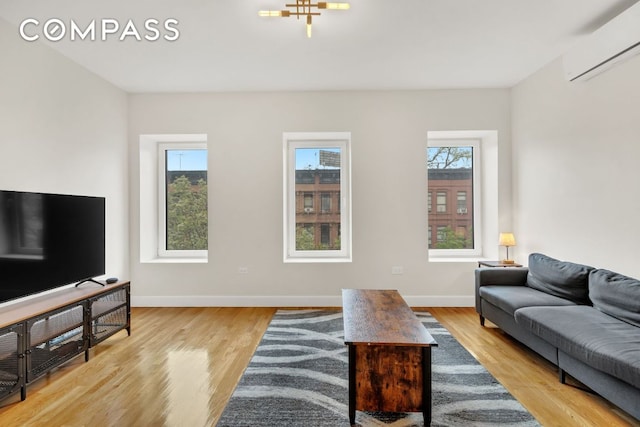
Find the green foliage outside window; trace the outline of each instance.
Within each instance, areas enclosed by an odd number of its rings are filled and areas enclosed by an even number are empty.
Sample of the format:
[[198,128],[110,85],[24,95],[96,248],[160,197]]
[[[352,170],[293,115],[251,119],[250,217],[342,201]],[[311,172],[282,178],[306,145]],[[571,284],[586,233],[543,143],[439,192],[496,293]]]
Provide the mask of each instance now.
[[167,250],[206,250],[208,246],[208,235],[207,182],[201,178],[194,186],[184,174],[168,185],[167,198]]
[[314,233],[313,228],[301,226],[296,226],[296,250],[314,250],[315,248]]
[[[442,240],[438,241],[435,246],[435,249],[468,249],[473,248],[473,243],[471,238],[467,238],[463,235],[455,232],[448,226],[443,230],[442,229],[443,236]],[[474,235],[471,231],[470,236]]]
[[334,242],[333,247],[329,247],[329,245],[317,243],[316,245],[313,226],[310,227],[298,225],[296,227],[296,250],[340,250],[341,246],[341,240],[339,235]]

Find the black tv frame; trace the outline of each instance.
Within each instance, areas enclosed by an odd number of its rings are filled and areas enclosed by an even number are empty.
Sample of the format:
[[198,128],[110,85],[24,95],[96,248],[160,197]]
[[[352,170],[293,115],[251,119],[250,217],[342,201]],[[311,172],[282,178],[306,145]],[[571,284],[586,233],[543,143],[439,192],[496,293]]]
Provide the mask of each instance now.
[[72,284],[79,285],[88,281],[98,283],[94,278],[105,274],[106,262],[106,198],[98,196],[91,196],[6,190],[0,190],[0,303],[36,294]]

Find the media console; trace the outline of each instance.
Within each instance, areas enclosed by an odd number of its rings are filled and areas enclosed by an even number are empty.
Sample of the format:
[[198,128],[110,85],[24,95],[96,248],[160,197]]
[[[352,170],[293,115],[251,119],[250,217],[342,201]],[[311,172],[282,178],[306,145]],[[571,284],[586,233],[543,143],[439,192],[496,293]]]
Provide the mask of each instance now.
[[85,361],[89,361],[89,349],[125,328],[130,336],[130,282],[124,281],[102,286],[88,283],[78,287],[64,289],[4,307],[0,309],[0,400],[20,391],[22,401],[26,398],[26,386],[58,366],[85,352]]

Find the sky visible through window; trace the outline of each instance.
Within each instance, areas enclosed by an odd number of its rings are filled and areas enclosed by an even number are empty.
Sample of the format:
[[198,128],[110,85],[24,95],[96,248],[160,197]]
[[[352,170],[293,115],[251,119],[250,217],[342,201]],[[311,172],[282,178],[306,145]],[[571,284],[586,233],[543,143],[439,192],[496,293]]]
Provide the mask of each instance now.
[[172,171],[179,171],[181,170],[188,171],[207,170],[207,149],[187,149],[185,150],[167,150],[167,170]]
[[[319,153],[321,150],[317,148],[296,148],[295,163],[296,170],[309,169],[340,169],[328,166],[320,166],[320,157]],[[340,148],[322,148],[322,151],[334,152],[335,153],[340,153]]]
[[[185,170],[207,170],[207,150],[202,150],[192,149],[190,150],[169,150],[167,156],[167,170],[172,171]],[[296,169],[312,169],[325,168],[330,169],[330,166],[319,166],[319,153],[320,149],[313,148],[307,149],[296,149]],[[322,150],[336,153],[340,152],[340,148],[323,148]]]

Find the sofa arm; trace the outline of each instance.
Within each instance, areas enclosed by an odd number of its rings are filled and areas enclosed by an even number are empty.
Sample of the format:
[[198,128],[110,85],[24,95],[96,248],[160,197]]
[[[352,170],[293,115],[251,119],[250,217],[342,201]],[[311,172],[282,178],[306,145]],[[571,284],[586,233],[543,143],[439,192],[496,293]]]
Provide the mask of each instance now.
[[478,268],[475,270],[476,288],[486,285],[507,285],[509,286],[526,285],[527,277],[529,271],[527,267],[494,267],[492,268]]
[[494,268],[477,268],[475,271],[475,293],[476,311],[480,314],[482,314],[480,303],[480,287],[488,285],[519,286],[526,286],[527,281],[528,269],[527,267],[510,267],[506,268],[496,267]]

